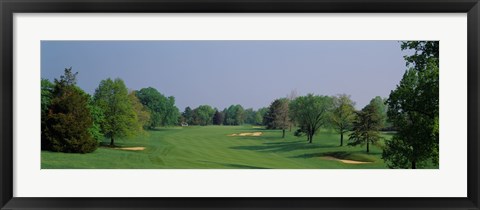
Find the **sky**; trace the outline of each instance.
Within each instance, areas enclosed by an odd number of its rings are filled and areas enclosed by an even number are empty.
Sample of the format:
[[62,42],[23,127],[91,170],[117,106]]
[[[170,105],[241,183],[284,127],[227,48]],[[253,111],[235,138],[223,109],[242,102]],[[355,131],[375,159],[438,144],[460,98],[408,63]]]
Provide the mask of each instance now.
[[274,99],[284,97],[295,90],[299,96],[311,93],[319,95],[327,95],[348,94],[356,104],[356,108],[360,109],[376,96],[387,97],[400,81],[406,68],[403,56],[407,53],[400,50],[400,43],[396,41],[320,41],[316,40],[268,41],[197,41],[41,41],[41,77],[51,81],[63,74],[65,68],[72,68],[73,72],[78,72],[77,85],[92,95],[102,79],[110,78],[122,78],[129,90],[137,90],[147,87],[153,87],[166,96],[174,96],[178,108],[182,111],[188,106],[194,108],[205,104],[222,109],[234,104],[239,104],[246,108],[256,109],[269,106]]

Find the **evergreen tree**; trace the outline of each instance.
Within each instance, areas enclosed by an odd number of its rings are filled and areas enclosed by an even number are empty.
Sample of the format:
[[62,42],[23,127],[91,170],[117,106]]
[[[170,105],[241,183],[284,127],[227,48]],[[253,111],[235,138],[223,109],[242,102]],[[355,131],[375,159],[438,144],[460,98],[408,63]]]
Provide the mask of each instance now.
[[92,136],[89,130],[93,125],[93,120],[88,106],[89,98],[85,93],[75,86],[77,73],[72,73],[71,68],[65,70],[64,75],[60,76],[60,80],[55,79],[55,85],[52,94],[52,98],[45,119],[44,128],[42,134],[42,149],[60,152],[77,153],[86,153],[94,151],[98,147],[98,143]]
[[368,154],[370,144],[377,144],[381,138],[379,133],[379,129],[381,128],[382,119],[380,115],[377,111],[378,108],[376,103],[370,103],[364,108],[360,111],[356,112],[356,117],[353,123],[353,128],[352,132],[349,137],[349,141],[348,145],[354,146],[359,145],[366,145],[366,151]]

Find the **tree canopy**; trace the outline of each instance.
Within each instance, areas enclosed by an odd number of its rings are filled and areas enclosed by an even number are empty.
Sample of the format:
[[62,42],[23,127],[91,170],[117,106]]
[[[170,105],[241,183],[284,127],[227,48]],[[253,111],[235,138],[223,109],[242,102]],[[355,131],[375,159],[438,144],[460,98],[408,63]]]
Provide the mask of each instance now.
[[175,98],[172,96],[166,97],[153,87],[149,87],[147,88],[143,88],[137,91],[136,90],[136,95],[139,99],[142,104],[147,107],[151,115],[149,125],[148,127],[152,129],[159,126],[170,126],[178,124],[178,119],[180,114],[178,109],[175,105]]
[[42,124],[42,149],[60,152],[79,153],[86,153],[94,151],[98,147],[98,143],[92,136],[89,130],[93,125],[93,121],[88,106],[89,96],[76,86],[76,77],[77,73],[72,73],[72,69],[69,68],[64,70],[64,75],[61,76],[59,80],[55,79],[50,102],[48,106],[48,111],[44,115],[45,120]]
[[128,91],[122,79],[117,79],[113,80],[109,78],[101,81],[98,87],[95,91],[94,98],[95,104],[103,110],[104,115],[104,119],[101,126],[103,133],[111,140],[110,145],[114,147],[114,142],[115,138],[129,136],[136,133],[137,130],[135,125],[137,118],[135,111],[128,96]]
[[391,140],[387,141],[383,152],[382,157],[390,168],[416,168],[421,165],[425,165],[430,160],[432,164],[438,165],[438,149],[439,135],[438,131],[439,107],[439,59],[438,55],[439,41],[427,41],[425,42],[406,42],[402,43],[402,49],[416,50],[413,55],[404,57],[407,62],[407,69],[396,89],[391,92],[387,101],[388,107],[388,117],[397,131]]
[[233,105],[229,106],[225,111],[224,109],[224,125],[240,125],[244,123],[245,116],[244,115],[244,108],[240,105],[236,104],[238,105]]
[[353,122],[355,118],[355,109],[354,107],[355,103],[351,100],[349,95],[341,94],[333,98],[333,105],[334,107],[332,111],[331,118],[331,123],[335,129],[340,135],[340,146],[343,146],[343,137],[345,133],[351,129]]
[[267,129],[281,129],[282,131],[282,138],[286,137],[285,136],[285,130],[291,125],[289,113],[289,105],[290,101],[286,98],[280,98],[282,99],[277,99],[273,101],[269,107],[264,119],[265,119],[265,124]]
[[328,122],[329,111],[333,108],[333,102],[331,97],[327,96],[322,96],[310,94],[304,96],[300,96],[293,100],[290,104],[290,111],[297,124],[302,132],[306,133],[308,142],[312,144],[313,137],[318,131],[318,130]]
[[207,125],[211,125],[213,122],[213,117],[215,113],[215,111],[211,106],[207,105],[202,105],[193,110],[193,120],[195,124],[204,126]]
[[381,129],[382,118],[378,110],[378,104],[373,101],[365,107],[360,111],[356,112],[355,120],[353,122],[353,128],[352,132],[349,137],[349,145],[353,146],[360,145],[366,145],[366,152],[368,153],[370,150],[370,144],[377,144],[381,138],[379,133],[380,127]]

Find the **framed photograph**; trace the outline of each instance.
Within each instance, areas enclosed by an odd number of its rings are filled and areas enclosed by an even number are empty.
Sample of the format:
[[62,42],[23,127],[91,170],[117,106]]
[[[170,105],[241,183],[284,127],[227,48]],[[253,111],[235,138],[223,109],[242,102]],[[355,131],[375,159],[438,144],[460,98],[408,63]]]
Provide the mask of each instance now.
[[98,1],[1,1],[1,124],[0,209],[213,209],[333,209],[479,209],[478,159],[479,19],[479,0],[388,1],[269,1]]

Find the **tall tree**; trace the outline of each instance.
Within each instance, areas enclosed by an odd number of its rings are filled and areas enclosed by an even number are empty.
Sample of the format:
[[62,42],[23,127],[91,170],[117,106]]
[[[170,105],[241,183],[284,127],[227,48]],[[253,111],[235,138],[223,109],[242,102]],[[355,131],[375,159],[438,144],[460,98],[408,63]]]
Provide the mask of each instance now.
[[221,112],[216,109],[215,108],[215,113],[213,117],[213,124],[216,125],[222,125],[223,123],[223,112]]
[[380,116],[381,120],[381,125],[380,125],[382,129],[386,127],[387,125],[387,117],[388,119],[387,112],[388,108],[386,104],[386,100],[388,99],[385,99],[379,96],[377,96],[371,100],[370,103],[375,103],[375,107],[377,108],[377,112]]
[[306,133],[308,142],[312,144],[313,137],[319,130],[323,126],[328,122],[328,114],[331,110],[333,106],[332,98],[327,96],[322,96],[309,94],[307,95],[298,97],[290,103],[290,111],[297,124],[304,133]]
[[382,157],[390,168],[410,168],[414,169],[431,161],[434,165],[438,165],[438,150],[439,134],[438,130],[439,108],[439,41],[415,41],[415,42],[402,42],[402,50],[414,50],[415,54],[408,56],[404,56],[407,63],[407,69],[402,79],[395,90],[391,91],[390,95],[387,101],[388,107],[387,115],[397,131],[391,140],[386,141]]
[[249,108],[244,110],[245,119],[245,123],[248,124],[255,124],[255,122],[256,112],[252,109],[254,108]]
[[98,142],[94,139],[89,131],[93,124],[93,120],[88,105],[89,96],[79,89],[76,85],[76,77],[77,73],[72,73],[72,68],[65,69],[64,73],[59,80],[55,79],[55,85],[52,92],[52,96],[45,118],[42,131],[42,149],[60,152],[83,153],[93,152],[98,146]]
[[277,99],[273,101],[269,107],[268,111],[266,115],[266,125],[267,129],[281,129],[282,131],[282,138],[285,138],[285,130],[290,127],[289,108],[289,100],[286,98],[280,98],[282,99]]
[[367,153],[371,150],[369,148],[370,144],[376,145],[380,139],[379,129],[381,128],[382,119],[378,111],[377,112],[378,108],[376,103],[370,103],[360,111],[356,112],[356,117],[353,123],[353,128],[352,132],[349,137],[349,145],[353,146],[360,145],[366,145],[366,151]]
[[187,106],[182,114],[182,116],[183,116],[186,123],[189,124],[193,124],[193,110],[188,106]]
[[135,124],[136,118],[136,114],[134,109],[128,96],[128,91],[123,81],[118,78],[114,80],[109,78],[101,81],[98,87],[95,91],[94,100],[96,105],[102,109],[105,117],[101,126],[103,132],[110,140],[110,146],[114,146],[116,138],[132,135],[137,131],[132,125]]
[[166,101],[165,109],[165,113],[163,116],[162,125],[165,126],[169,126],[178,125],[178,118],[180,114],[179,110],[175,105],[175,99],[173,96],[169,96]]
[[333,109],[331,117],[331,122],[335,129],[340,135],[340,146],[343,146],[343,138],[344,134],[350,130],[352,126],[353,121],[355,118],[355,107],[354,109],[355,103],[350,99],[350,95],[342,94],[333,98],[334,109]]
[[134,128],[139,132],[137,133],[142,133],[144,132],[143,128],[148,127],[150,119],[150,112],[147,107],[146,107],[142,104],[141,103],[137,96],[135,91],[131,91],[128,95],[129,100],[135,113],[136,118],[137,119],[132,122],[135,123],[131,126]]

